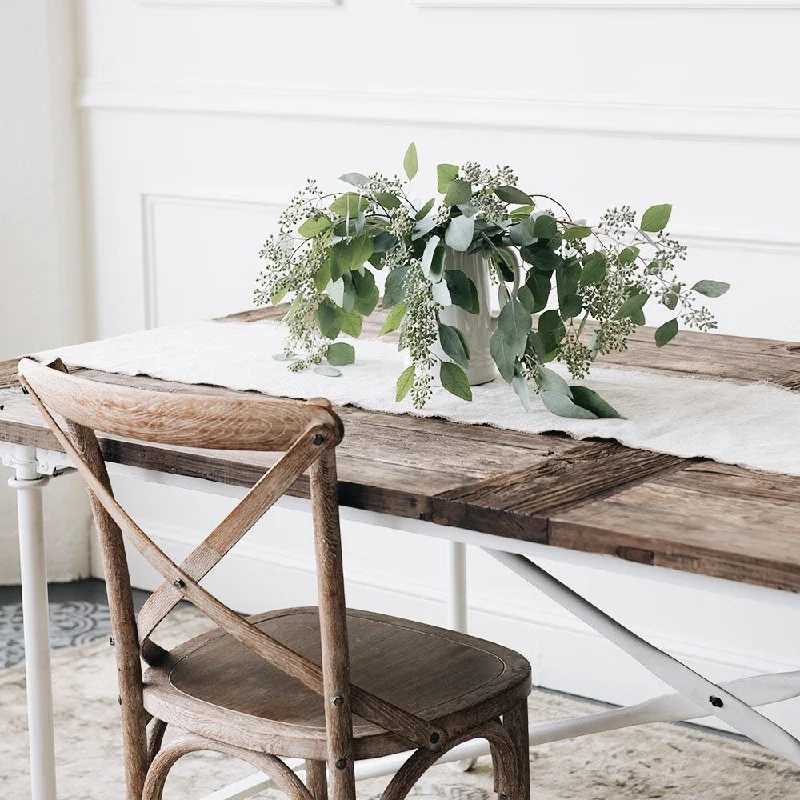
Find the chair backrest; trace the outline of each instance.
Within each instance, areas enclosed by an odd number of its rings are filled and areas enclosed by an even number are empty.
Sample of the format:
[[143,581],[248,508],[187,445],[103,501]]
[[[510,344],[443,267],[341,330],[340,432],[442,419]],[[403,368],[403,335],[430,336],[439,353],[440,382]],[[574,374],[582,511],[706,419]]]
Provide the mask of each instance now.
[[[152,665],[167,655],[150,637],[158,625],[183,598],[190,601],[229,634],[277,668],[325,698],[329,761],[352,770],[352,712],[415,745],[437,750],[443,741],[442,731],[416,716],[350,683],[335,451],[343,435],[343,425],[326,400],[290,401],[249,394],[205,394],[144,389],[108,384],[68,374],[60,360],[45,365],[27,358],[19,363],[19,377],[86,484],[99,536],[105,572],[119,671],[129,797],[137,797],[138,775],[148,760],[139,655]],[[154,443],[213,449],[278,451],[284,454],[216,528],[180,565],[171,560],[139,527],[114,498],[96,431]],[[310,470],[310,488],[313,513],[322,653],[322,665],[312,662],[246,621],[198,583],[306,470]],[[123,537],[128,539],[164,579],[135,619]],[[57,422],[54,413],[64,418],[64,428]]]

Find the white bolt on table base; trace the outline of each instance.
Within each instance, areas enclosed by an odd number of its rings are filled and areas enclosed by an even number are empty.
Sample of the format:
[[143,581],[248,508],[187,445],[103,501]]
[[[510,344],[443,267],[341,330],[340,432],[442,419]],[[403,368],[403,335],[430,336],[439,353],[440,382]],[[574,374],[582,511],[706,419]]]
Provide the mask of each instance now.
[[[637,660],[677,692],[624,708],[612,709],[577,718],[530,725],[531,745],[654,722],[677,722],[715,715],[758,743],[800,766],[800,741],[752,708],[800,696],[800,671],[750,677],[716,685],[641,638],[535,564],[529,556],[542,551],[542,546],[467,530],[342,507],[342,518],[386,526],[409,532],[448,540],[448,625],[457,630],[467,629],[466,544],[478,546]],[[69,463],[62,454],[0,443],[3,462],[17,471],[10,483],[18,492],[31,748],[32,800],[56,800],[44,544],[40,491],[48,480],[41,473],[56,474]],[[149,481],[241,498],[245,490],[223,484],[110,464],[110,470]],[[269,785],[269,778],[258,774],[206,796],[203,800],[246,800]],[[393,774],[409,754],[399,754],[356,764],[357,780]],[[489,752],[488,744],[478,739],[448,751],[439,763],[457,763],[466,769],[474,759]],[[280,505],[310,512],[308,500],[283,498]]]

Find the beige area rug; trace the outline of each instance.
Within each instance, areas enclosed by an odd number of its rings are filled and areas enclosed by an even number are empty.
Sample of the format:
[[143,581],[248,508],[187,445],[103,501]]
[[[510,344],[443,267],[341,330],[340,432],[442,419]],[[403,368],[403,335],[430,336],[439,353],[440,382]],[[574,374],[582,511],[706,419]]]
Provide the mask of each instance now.
[[[748,743],[682,726],[659,724],[535,747],[531,753],[532,788],[535,800],[625,800],[636,798],[679,800],[800,800],[800,772],[782,759]],[[59,800],[121,800],[124,796],[119,717],[113,649],[105,642],[97,642],[53,654]],[[21,800],[29,796],[24,668],[16,667],[0,672],[0,799]],[[167,784],[165,800],[196,798],[253,772],[251,767],[211,753],[184,757],[174,769]],[[414,800],[490,800],[493,796],[489,759],[481,759],[473,771],[462,775],[445,766],[432,769],[412,791]],[[530,699],[533,720],[554,719],[596,711],[596,705],[537,691]],[[191,609],[178,611],[164,626],[161,638],[168,646],[207,629],[210,625]],[[388,779],[377,779],[359,783],[359,798],[377,799]],[[258,798],[279,798],[281,793],[271,790],[259,793]]]

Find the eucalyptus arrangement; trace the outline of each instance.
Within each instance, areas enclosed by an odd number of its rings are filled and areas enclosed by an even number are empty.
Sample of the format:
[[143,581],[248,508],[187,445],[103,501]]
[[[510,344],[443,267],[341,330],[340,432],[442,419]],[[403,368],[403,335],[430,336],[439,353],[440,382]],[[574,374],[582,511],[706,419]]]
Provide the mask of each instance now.
[[[689,287],[676,275],[676,264],[685,258],[686,247],[666,232],[672,206],[653,205],[639,218],[629,206],[609,209],[594,226],[573,218],[565,207],[548,195],[523,192],[510,166],[488,170],[475,163],[437,165],[438,195],[424,202],[413,200],[412,182],[418,173],[418,152],[412,142],[404,157],[405,178],[348,173],[340,177],[349,190],[327,195],[313,179],[294,196],[279,219],[278,232],[268,238],[259,254],[264,262],[254,297],[258,305],[292,300],[284,320],[288,333],[283,354],[275,355],[296,372],[310,367],[325,375],[336,376],[357,357],[351,344],[337,340],[341,333],[360,337],[364,317],[371,315],[381,299],[375,272],[385,272],[384,309],[390,309],[380,334],[399,330],[399,349],[407,352],[408,366],[396,380],[397,402],[409,395],[415,407],[423,407],[431,395],[436,374],[445,390],[467,401],[472,399],[471,385],[494,377],[494,368],[529,408],[531,390],[540,394],[547,409],[560,416],[586,418],[620,416],[615,409],[586,386],[570,385],[546,364],[563,361],[573,379],[583,379],[598,356],[625,349],[629,335],[645,321],[645,305],[652,300],[675,314],[655,331],[655,345],[662,347],[675,337],[680,325],[701,330],[716,328],[715,318],[697,297],[719,297],[730,288],[725,282],[703,280]],[[495,321],[491,318],[489,287],[496,287],[501,311]],[[470,375],[470,366],[483,357],[490,360],[491,372]]]

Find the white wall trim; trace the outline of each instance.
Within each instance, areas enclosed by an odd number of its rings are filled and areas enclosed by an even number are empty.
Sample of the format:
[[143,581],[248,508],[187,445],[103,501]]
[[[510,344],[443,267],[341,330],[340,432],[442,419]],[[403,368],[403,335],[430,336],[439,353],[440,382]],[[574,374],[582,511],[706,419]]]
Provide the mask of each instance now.
[[395,124],[408,122],[447,128],[501,129],[636,138],[752,142],[800,142],[800,108],[713,103],[690,105],[677,103],[655,104],[646,100],[634,101],[611,98],[601,100],[522,98],[509,94],[485,96],[451,95],[444,96],[421,92],[394,93],[350,92],[323,86],[281,87],[177,85],[122,83],[90,79],[80,82],[77,101],[79,108],[89,111],[135,112],[326,119]]
[[151,6],[213,7],[227,9],[240,7],[256,7],[260,6],[267,7],[313,7],[336,6],[340,5],[340,0],[136,0],[138,5]]
[[268,209],[284,210],[286,202],[270,198],[231,193],[218,193],[156,192],[142,192],[140,199],[141,213],[142,260],[141,266],[143,286],[145,329],[158,327],[158,263],[155,224],[155,213],[159,205],[169,204],[185,206],[198,206],[208,208],[247,208],[258,207]]
[[[212,208],[248,208],[257,207],[282,211],[291,193],[287,192],[285,197],[241,194],[235,192],[185,191],[159,191],[145,192],[141,194],[142,256],[142,275],[145,303],[145,326],[149,328],[158,327],[158,295],[157,291],[158,263],[155,241],[155,210],[159,205],[166,204]],[[800,239],[790,240],[781,235],[755,234],[734,235],[712,231],[678,232],[674,235],[692,248],[711,250],[729,250],[759,254],[773,254],[793,256],[800,259]]]
[[800,6],[799,0],[412,0],[413,5],[428,8],[454,8],[465,9],[469,8],[498,9],[514,9],[533,8],[562,10],[567,9],[668,9],[681,11],[698,9],[727,11],[736,10],[799,10]]

